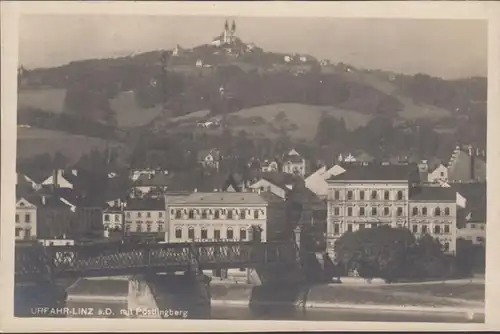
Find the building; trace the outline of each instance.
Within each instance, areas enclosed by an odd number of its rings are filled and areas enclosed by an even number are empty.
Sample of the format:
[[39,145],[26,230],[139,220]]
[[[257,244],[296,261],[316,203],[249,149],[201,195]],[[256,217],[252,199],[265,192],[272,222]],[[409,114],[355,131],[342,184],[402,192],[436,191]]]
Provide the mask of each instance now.
[[36,208],[36,239],[49,239],[62,238],[68,235],[69,236],[74,234],[78,224],[76,209],[75,205],[57,194],[43,193],[39,193],[38,192],[26,196],[27,201],[37,207]]
[[410,190],[409,211],[409,229],[418,237],[427,234],[440,241],[444,251],[454,253],[456,250],[457,226],[457,214],[456,193],[452,188],[434,187],[422,187],[415,187]]
[[274,160],[270,161],[269,160],[265,160],[261,163],[260,170],[263,172],[277,172],[279,168],[278,162]]
[[214,148],[215,149],[207,150],[203,150],[198,153],[198,160],[203,167],[207,168],[211,168],[218,169],[219,167],[220,161],[221,159],[221,155],[219,150]]
[[261,230],[261,241],[279,239],[285,229],[285,201],[271,193],[265,192],[231,193],[227,192],[215,193],[193,193],[187,196],[168,201],[169,219],[168,242],[204,241],[213,240],[227,240],[244,241],[249,239],[248,232],[251,226],[259,226]]
[[430,183],[435,183],[448,182],[448,167],[443,164],[439,164],[438,166],[428,173],[427,177],[427,181]]
[[260,177],[248,187],[250,191],[257,192],[268,192],[272,193],[282,199],[286,199],[288,193],[293,189],[296,184],[300,182],[296,176],[290,174],[284,173],[268,172],[266,173],[261,173]]
[[135,181],[131,188],[130,195],[131,198],[142,198],[146,197],[153,198],[161,198],[164,194],[167,189],[171,179],[167,171],[153,171],[153,173],[144,173],[138,176]]
[[371,165],[346,170],[344,173],[328,178],[327,235],[327,252],[334,256],[334,243],[343,233],[365,228],[376,227],[381,224],[397,227],[408,226],[408,208],[409,190],[413,184],[417,184],[419,176],[417,165]]
[[307,170],[306,169],[306,160],[294,149],[287,153],[283,159],[282,172],[290,174],[299,175],[303,178],[306,174]]
[[73,184],[70,180],[70,178],[78,176],[78,174],[77,170],[73,170],[67,171],[61,169],[57,169],[53,171],[53,175],[50,176],[41,183],[42,186],[54,186],[58,188],[64,188],[73,189],[74,185]]
[[458,225],[457,237],[467,240],[475,244],[485,244],[486,240],[486,228],[487,206],[487,190],[486,183],[456,183],[451,185],[451,188],[457,192],[457,200],[460,199],[461,215],[457,225]]
[[102,213],[102,220],[104,231],[123,231],[124,221],[124,210],[123,212],[124,207],[110,207],[104,209]]
[[235,43],[237,41],[237,37],[235,35],[236,29],[236,25],[234,19],[232,23],[231,29],[229,28],[229,24],[227,20],[226,20],[222,34],[214,38],[211,44],[218,47],[226,45],[230,45]]
[[464,147],[457,146],[452,155],[448,164],[448,178],[450,182],[484,182],[486,179],[486,158],[484,150],[474,149],[471,145]]
[[16,203],[15,228],[15,240],[29,240],[36,239],[37,233],[37,205],[41,203],[39,203],[38,198],[31,196],[17,198]]
[[332,166],[323,166],[305,178],[305,186],[309,189],[319,197],[326,200],[328,193],[328,186],[327,179],[333,176],[336,176],[344,173],[347,169],[351,169],[364,166],[363,164],[354,162],[342,163],[340,162]]
[[146,237],[156,235],[164,237],[166,229],[165,221],[166,222],[165,202],[164,198],[156,199],[145,198],[143,199],[132,199],[127,202],[124,208],[125,221],[124,230],[126,236],[133,236]]

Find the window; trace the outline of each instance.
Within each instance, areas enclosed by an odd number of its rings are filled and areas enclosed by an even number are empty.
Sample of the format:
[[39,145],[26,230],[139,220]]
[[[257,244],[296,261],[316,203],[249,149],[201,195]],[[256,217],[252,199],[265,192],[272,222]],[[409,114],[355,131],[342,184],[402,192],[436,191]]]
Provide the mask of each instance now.
[[151,218],[151,212],[147,212],[146,215],[147,218]]
[[21,231],[24,229],[20,228],[16,228],[15,231],[15,236],[18,237],[21,235]]
[[348,216],[352,216],[353,210],[353,208],[352,207],[348,207],[347,210],[347,214]]
[[373,223],[371,224],[371,228],[377,228],[377,224]]
[[449,225],[445,225],[444,228],[444,233],[450,233],[450,226]]
[[340,214],[340,208],[338,207],[334,207],[334,214],[335,216],[339,216]]
[[361,207],[359,211],[359,215],[361,216],[365,216],[365,208],[363,207]]
[[399,200],[403,200],[403,193],[402,191],[398,191],[397,194],[397,199]]
[[245,214],[245,210],[241,210],[240,213],[240,219],[244,220],[246,218]]
[[214,215],[214,219],[219,219],[220,217],[220,211],[219,210],[215,210]]
[[206,228],[202,228],[201,231],[201,239],[207,239],[208,237],[207,229]]
[[116,214],[115,217],[115,222],[119,222],[120,220],[120,215]]
[[335,200],[339,200],[340,198],[340,193],[337,189],[334,193],[334,198]]
[[136,231],[138,232],[142,232],[142,224],[141,222],[137,222],[136,225]]
[[125,230],[126,232],[130,232],[131,228],[131,224],[129,223],[125,225]]
[[476,227],[476,225],[475,224],[471,224],[470,227],[471,229],[475,229]]
[[29,214],[25,214],[25,221],[26,223],[30,223],[31,221],[31,215]]
[[347,194],[347,200],[352,200],[353,198],[353,193],[352,191],[348,191]]
[[334,235],[336,235],[340,234],[340,225],[337,223],[335,223],[334,226]]
[[240,240],[246,240],[247,236],[246,230],[245,228],[241,228],[240,231]]
[[397,216],[402,216],[403,214],[403,209],[402,207],[398,207],[397,210]]
[[347,226],[347,230],[348,232],[352,232],[353,228],[352,229],[352,224],[348,224]]
[[390,196],[389,191],[384,191],[384,200],[389,200]]
[[371,210],[371,215],[373,216],[377,216],[377,209],[376,207],[372,207]]
[[484,243],[485,240],[484,237],[478,237],[480,236],[476,237],[476,241],[479,243]]
[[445,216],[449,216],[450,214],[450,208],[446,207],[444,210],[444,214]]
[[194,219],[194,210],[191,209],[188,211],[188,215],[189,219]]
[[427,216],[427,209],[428,208],[424,207],[422,209],[422,216]]
[[206,210],[202,210],[202,213],[201,218],[203,219],[207,219],[207,211]]
[[412,210],[412,214],[413,216],[417,216],[418,214],[418,208],[417,207],[413,207]]
[[359,229],[362,230],[360,229],[365,229],[365,224],[363,223],[361,224],[359,224]]
[[16,214],[15,217],[15,222],[18,223],[19,223],[19,214]]
[[440,216],[441,214],[441,210],[438,206],[435,210],[435,216]]
[[376,192],[375,190],[371,192],[371,199],[373,200],[377,199],[377,190]]
[[384,216],[388,216],[390,212],[389,207],[384,207]]
[[413,231],[413,233],[417,233],[418,231],[418,225],[413,225],[412,229]]
[[149,224],[146,224],[146,230],[147,232],[151,232],[152,228],[152,224],[151,223],[147,223]]
[[163,217],[163,212],[160,211],[158,214],[158,217],[161,218]]
[[360,191],[360,200],[364,200],[365,198],[365,192],[364,191]]
[[449,246],[450,246],[448,242],[445,242],[444,245],[444,251],[447,251],[445,252],[449,251]]
[[435,234],[439,234],[441,233],[441,229],[440,225],[435,225],[434,228],[434,232]]
[[110,217],[107,213],[104,217],[104,221],[109,222],[110,221]]
[[423,225],[422,228],[422,232],[423,234],[427,233],[427,225]]
[[188,239],[193,240],[194,240],[195,236],[194,228],[193,227],[189,227],[188,232]]
[[158,232],[162,232],[164,229],[164,224],[159,222],[157,226],[158,226]]
[[445,173],[444,172],[440,172],[440,176],[443,177],[445,176]]
[[227,239],[232,239],[234,238],[233,229],[230,227],[228,227],[227,230]]
[[178,219],[180,219],[182,215],[182,213],[180,209],[176,210],[175,218]]
[[140,218],[142,217],[142,212],[137,212],[137,217]]
[[177,227],[175,231],[175,236],[177,239],[181,239],[182,237],[182,229],[179,227]]
[[227,219],[233,219],[233,211],[232,210],[228,210],[227,217]]
[[215,240],[219,240],[220,238],[220,231],[219,229],[215,229],[214,232],[214,238]]

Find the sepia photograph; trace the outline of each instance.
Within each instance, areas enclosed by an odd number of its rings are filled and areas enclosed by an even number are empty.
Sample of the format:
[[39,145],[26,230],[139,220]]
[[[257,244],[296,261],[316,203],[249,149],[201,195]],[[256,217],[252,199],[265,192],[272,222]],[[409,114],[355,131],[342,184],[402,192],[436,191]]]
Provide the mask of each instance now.
[[13,224],[14,318],[259,320],[485,324],[485,289],[487,210],[488,19],[245,16],[243,11],[236,15],[120,15],[85,13],[21,14],[18,20],[17,109],[15,176],[15,216],[2,217],[2,223]]

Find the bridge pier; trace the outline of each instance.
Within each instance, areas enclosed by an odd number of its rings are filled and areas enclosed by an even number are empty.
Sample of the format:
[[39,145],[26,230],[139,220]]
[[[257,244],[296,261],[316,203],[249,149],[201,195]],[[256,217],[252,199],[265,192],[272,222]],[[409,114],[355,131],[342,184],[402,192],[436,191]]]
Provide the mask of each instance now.
[[66,304],[67,295],[63,287],[53,282],[46,281],[42,282],[22,283],[15,284],[14,293],[14,317],[66,317],[60,311]]
[[150,289],[159,310],[164,310],[168,313],[163,318],[210,319],[211,300],[209,283],[210,279],[206,276],[200,273],[192,272],[186,272],[182,274],[161,274],[144,276],[144,280]]

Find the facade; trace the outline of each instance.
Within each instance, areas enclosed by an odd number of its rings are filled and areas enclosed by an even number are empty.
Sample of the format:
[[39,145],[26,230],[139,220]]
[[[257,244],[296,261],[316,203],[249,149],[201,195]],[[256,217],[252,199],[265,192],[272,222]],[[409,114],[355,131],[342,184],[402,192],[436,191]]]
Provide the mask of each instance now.
[[448,182],[448,169],[445,165],[441,164],[439,164],[433,171],[428,173],[428,177],[427,180],[429,183],[433,183]]
[[165,204],[164,198],[160,199],[132,199],[128,201],[124,209],[125,222],[124,227],[124,231],[126,235],[137,234],[139,235],[144,234],[164,234],[166,230],[165,221],[166,223]]
[[475,149],[470,146],[466,147],[456,147],[452,155],[448,164],[448,178],[450,182],[484,182],[486,179],[486,158],[484,150]]
[[410,190],[409,211],[409,229],[418,237],[427,234],[439,240],[445,252],[455,253],[456,249],[457,227],[457,214],[456,193],[453,189],[440,187],[416,187]]
[[315,172],[305,178],[305,183],[307,188],[321,198],[326,199],[328,194],[328,186],[327,179],[332,176],[336,176],[346,172],[345,166],[338,164],[331,167],[325,166],[321,167]]
[[275,184],[271,181],[265,178],[261,178],[261,179],[254,183],[250,185],[249,189],[254,192],[262,191],[266,191],[272,193],[280,198],[284,200],[289,189],[285,185],[285,187]]
[[16,205],[15,228],[15,240],[29,240],[36,239],[37,231],[37,206],[35,201],[31,202],[24,197],[17,198]]
[[271,161],[265,160],[261,165],[261,171],[264,172],[277,172],[279,167],[277,162],[275,161]]
[[219,167],[220,162],[221,158],[220,151],[217,149],[212,149],[208,151],[201,151],[199,154],[199,158],[198,156],[199,161],[203,167],[210,168],[218,169]]
[[124,220],[124,211],[119,208],[108,208],[103,210],[102,217],[102,223],[105,231],[121,231],[123,230]]
[[297,175],[304,177],[306,173],[306,161],[302,157],[295,155],[290,155],[286,157],[285,158],[282,166],[282,170],[284,174],[285,173]]
[[327,234],[327,252],[333,256],[335,242],[343,233],[365,228],[374,228],[382,224],[394,227],[408,227],[408,210],[409,190],[412,184],[418,180],[418,168],[413,165],[373,165],[350,169],[338,176],[333,176],[328,179]]
[[164,171],[155,171],[152,173],[145,173],[138,176],[135,181],[131,189],[130,196],[132,198],[142,198],[146,197],[151,198],[162,198],[164,194],[167,190],[170,179],[168,172]]
[[230,193],[193,193],[184,197],[168,201],[169,219],[168,242],[206,241],[211,240],[226,240],[243,241],[248,240],[250,227],[257,224],[261,229],[261,240],[264,241],[279,238],[285,227],[285,202],[280,198],[268,192]]

